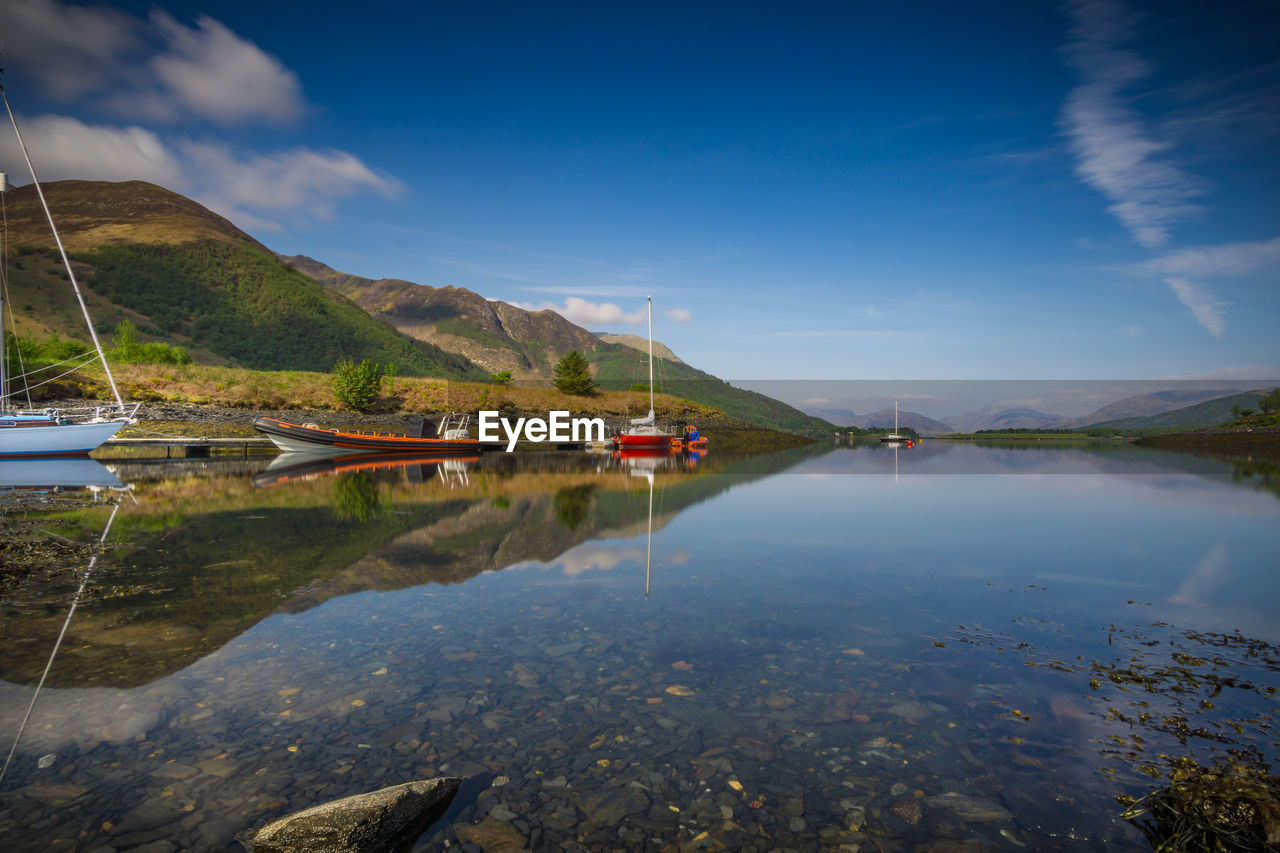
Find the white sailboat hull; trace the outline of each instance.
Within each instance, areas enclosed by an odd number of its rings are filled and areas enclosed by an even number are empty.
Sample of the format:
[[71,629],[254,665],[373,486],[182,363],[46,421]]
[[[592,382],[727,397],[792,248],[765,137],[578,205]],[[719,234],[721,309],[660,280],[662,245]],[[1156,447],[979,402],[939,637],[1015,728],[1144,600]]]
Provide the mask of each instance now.
[[41,426],[0,426],[0,457],[73,456],[87,454],[108,440],[130,422],[127,418],[93,423],[75,423]]

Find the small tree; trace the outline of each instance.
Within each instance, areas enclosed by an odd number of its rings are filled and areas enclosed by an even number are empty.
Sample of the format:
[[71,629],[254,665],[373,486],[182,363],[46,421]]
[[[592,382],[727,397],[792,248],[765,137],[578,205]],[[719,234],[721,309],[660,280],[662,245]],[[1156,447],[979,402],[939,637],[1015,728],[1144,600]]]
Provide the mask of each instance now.
[[554,369],[554,385],[563,393],[581,396],[589,396],[595,394],[596,386],[591,376],[588,361],[575,349],[564,356],[557,364]]
[[140,346],[137,336],[137,330],[135,324],[126,318],[114,329],[115,345],[112,354],[117,361],[126,362],[132,362],[137,360],[139,354]]
[[1263,412],[1268,414],[1280,411],[1280,388],[1276,388],[1261,398],[1260,403],[1260,407]]
[[501,372],[490,374],[490,381],[496,384],[507,386],[513,385],[514,380],[510,371],[503,371]]
[[331,375],[335,395],[340,403],[355,411],[364,412],[370,411],[381,389],[383,372],[380,366],[364,358],[358,365],[348,359],[342,359],[335,364]]

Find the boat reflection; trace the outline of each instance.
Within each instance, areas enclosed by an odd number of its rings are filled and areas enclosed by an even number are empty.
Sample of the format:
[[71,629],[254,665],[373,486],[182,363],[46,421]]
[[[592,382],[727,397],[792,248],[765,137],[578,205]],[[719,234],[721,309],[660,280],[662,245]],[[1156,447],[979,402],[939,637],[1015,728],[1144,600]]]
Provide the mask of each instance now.
[[287,482],[341,474],[383,472],[403,472],[410,483],[423,483],[440,474],[441,479],[451,487],[468,484],[467,471],[469,464],[480,460],[479,455],[463,457],[454,455],[394,454],[383,453],[326,457],[300,452],[285,452],[274,458],[263,471],[253,477],[253,486],[261,488]]
[[112,469],[88,457],[59,459],[0,459],[0,489],[27,488],[68,488],[121,489],[126,487]]
[[655,470],[661,467],[683,465],[693,469],[707,454],[708,450],[682,450],[676,447],[666,448],[626,448],[614,450],[611,454],[611,459],[620,466],[629,469],[642,469]]
[[683,464],[691,468],[695,467],[707,450],[683,450],[673,448],[621,448],[613,452],[612,458],[615,463],[627,470],[630,476],[646,478],[648,485],[648,504],[645,561],[645,597],[649,599],[651,588],[654,489],[655,485],[655,471],[664,467],[673,467]]

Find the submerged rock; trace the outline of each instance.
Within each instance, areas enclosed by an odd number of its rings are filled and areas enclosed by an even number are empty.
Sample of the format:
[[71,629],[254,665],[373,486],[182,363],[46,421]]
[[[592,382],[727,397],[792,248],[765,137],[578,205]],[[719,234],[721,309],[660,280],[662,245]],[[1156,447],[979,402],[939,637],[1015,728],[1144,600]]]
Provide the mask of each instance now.
[[402,845],[409,844],[446,811],[458,789],[460,778],[442,777],[434,779],[407,783],[322,804],[280,819],[258,830],[245,844],[255,853],[379,853],[396,850]]
[[925,800],[926,804],[933,808],[945,809],[955,814],[962,820],[972,822],[994,822],[1010,820],[1011,815],[1005,808],[995,801],[980,797],[966,795],[954,792],[930,797]]

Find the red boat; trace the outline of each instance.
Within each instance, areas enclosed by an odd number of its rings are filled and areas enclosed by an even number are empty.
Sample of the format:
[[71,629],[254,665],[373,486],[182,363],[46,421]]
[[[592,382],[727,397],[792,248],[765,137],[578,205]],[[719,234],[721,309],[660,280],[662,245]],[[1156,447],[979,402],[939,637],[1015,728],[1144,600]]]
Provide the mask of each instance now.
[[649,362],[648,360],[650,408],[646,417],[630,420],[631,427],[612,436],[612,443],[619,449],[667,448],[679,441],[679,437],[670,435],[668,431],[656,426],[655,421],[653,382],[652,319],[652,298],[647,296],[649,343]]

